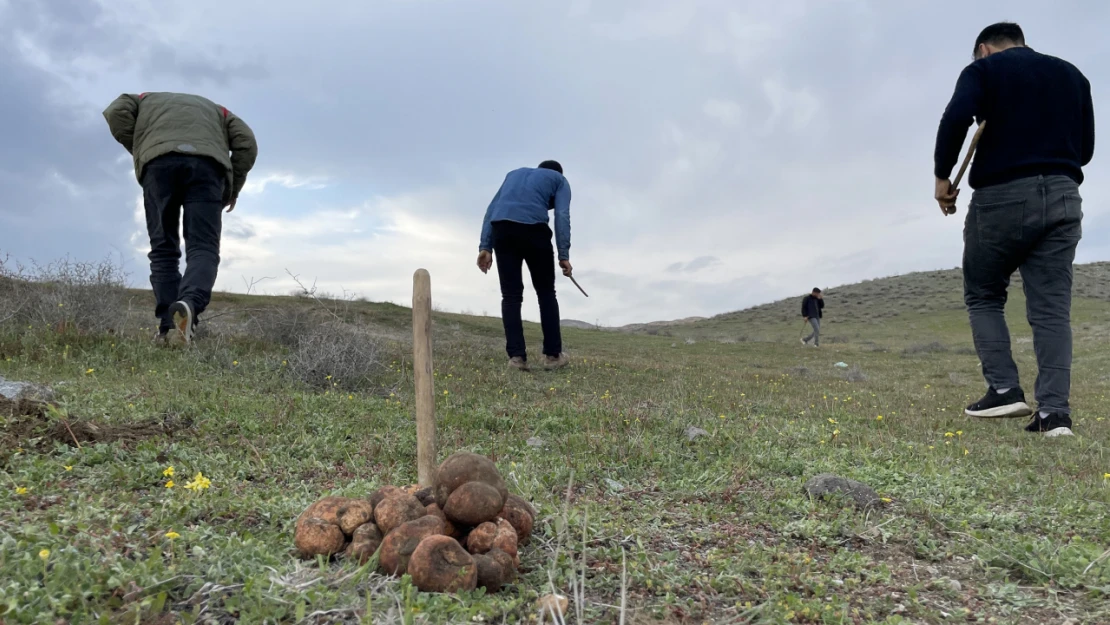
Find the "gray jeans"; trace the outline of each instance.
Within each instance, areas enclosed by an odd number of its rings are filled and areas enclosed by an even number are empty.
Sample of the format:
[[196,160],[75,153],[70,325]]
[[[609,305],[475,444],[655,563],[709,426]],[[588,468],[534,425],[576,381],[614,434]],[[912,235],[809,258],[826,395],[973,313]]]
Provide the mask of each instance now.
[[[151,248],[149,255],[151,282],[156,301],[155,316],[160,319],[160,330],[165,331],[172,327],[172,318],[168,312],[169,306],[179,299],[188,302],[197,316],[204,311],[210,301],[212,289],[218,273],[224,188],[226,184],[226,171],[217,161],[204,157],[171,153],[154,159],[145,166],[142,178],[146,219]],[[186,268],[183,276],[180,271],[181,237],[178,231],[183,231],[186,251]]]
[[802,340],[807,343],[813,340],[815,345],[819,345],[820,337],[820,327],[821,323],[819,318],[812,317],[808,320],[813,329],[810,335]]
[[1074,256],[1081,236],[1082,211],[1078,185],[1066,176],[1037,176],[976,190],[973,194],[965,224],[963,265],[965,302],[968,309],[974,342],[986,381],[993,389],[1019,387],[1019,372],[1012,357],[1010,337],[1004,314],[1010,277],[1015,270],[1020,270],[1027,302],[1027,318],[1032,328],[1034,346],[1039,372],[1034,393],[1041,411],[1069,414],[1070,374],[1072,355],[1072,335],[1070,319]]

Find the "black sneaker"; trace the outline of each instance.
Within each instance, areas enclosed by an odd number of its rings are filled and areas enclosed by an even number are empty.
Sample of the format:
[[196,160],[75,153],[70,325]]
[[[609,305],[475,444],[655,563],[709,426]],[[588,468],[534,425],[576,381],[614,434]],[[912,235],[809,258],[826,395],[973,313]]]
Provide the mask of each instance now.
[[1017,418],[1026,417],[1034,413],[1026,402],[1024,393],[1018,386],[1003,394],[997,393],[993,388],[989,389],[983,398],[967,407],[965,412],[968,416],[980,418]]
[[191,343],[195,327],[195,322],[193,312],[191,306],[186,302],[182,301],[178,301],[171,305],[169,311],[173,319],[173,324],[178,336],[176,337],[186,345]]
[[1072,422],[1069,416],[1056,413],[1051,413],[1042,419],[1038,413],[1034,415],[1030,423],[1026,426],[1025,431],[1033,433],[1040,433],[1047,437],[1070,436],[1075,435],[1071,429]]

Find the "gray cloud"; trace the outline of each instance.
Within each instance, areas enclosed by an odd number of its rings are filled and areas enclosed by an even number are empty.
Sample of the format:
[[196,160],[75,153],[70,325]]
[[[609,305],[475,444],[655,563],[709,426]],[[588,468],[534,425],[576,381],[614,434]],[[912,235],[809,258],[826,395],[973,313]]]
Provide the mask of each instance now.
[[[336,290],[353,286],[373,298],[406,301],[413,267],[428,266],[437,278],[437,302],[451,309],[496,309],[497,285],[471,267],[478,223],[505,170],[559,158],[573,187],[574,262],[591,299],[564,294],[566,315],[610,324],[708,314],[878,275],[956,265],[960,255],[960,218],[941,219],[931,201],[932,142],[938,119],[980,27],[1000,18],[991,7],[953,2],[920,6],[869,0],[758,2],[573,2],[570,6],[514,3],[340,2],[322,8],[278,0],[261,13],[248,3],[69,0],[36,3],[0,1],[0,186],[0,249],[24,256],[98,255],[125,248],[141,270],[143,258],[130,247],[138,185],[98,114],[121,91],[181,90],[202,92],[242,115],[259,135],[261,151],[255,178],[328,179],[326,190],[276,183],[247,198],[225,222],[229,249],[225,288],[241,288],[239,273],[282,276],[286,265]],[[1109,46],[1098,29],[1110,19],[1110,5],[1086,4],[1082,22],[1062,17],[1058,8],[1023,0],[1007,4],[1007,16],[1024,24],[1031,46],[1070,59],[1086,72],[1095,89],[1096,107],[1110,95]],[[1091,260],[1110,254],[1106,160],[1096,155],[1083,187],[1088,230],[1079,258]]]

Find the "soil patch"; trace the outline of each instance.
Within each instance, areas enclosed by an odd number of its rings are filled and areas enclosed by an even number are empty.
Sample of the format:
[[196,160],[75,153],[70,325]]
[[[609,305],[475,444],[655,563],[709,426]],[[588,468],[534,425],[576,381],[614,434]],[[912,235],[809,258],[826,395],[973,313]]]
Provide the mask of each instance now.
[[141,420],[118,423],[109,423],[72,416],[62,417],[52,413],[57,404],[34,399],[23,398],[15,399],[0,398],[0,449],[4,449],[3,457],[21,447],[39,450],[47,449],[59,442],[73,447],[99,443],[120,443],[127,446],[145,439],[161,436],[172,436],[193,427],[193,419],[185,415],[169,413]]

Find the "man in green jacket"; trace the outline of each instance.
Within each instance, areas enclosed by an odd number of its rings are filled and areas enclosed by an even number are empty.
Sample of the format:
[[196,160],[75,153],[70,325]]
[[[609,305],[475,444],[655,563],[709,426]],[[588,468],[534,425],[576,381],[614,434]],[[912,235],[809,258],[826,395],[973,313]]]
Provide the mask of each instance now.
[[[133,156],[136,177],[143,188],[147,227],[150,240],[150,278],[156,301],[155,315],[160,319],[157,340],[169,340],[171,328],[176,330],[174,339],[190,344],[198,316],[207,307],[217,275],[223,210],[232,211],[257,157],[257,143],[250,127],[227,109],[201,96],[161,92],[120,95],[103,113],[113,137]],[[183,225],[186,250],[186,271],[180,274],[181,241],[178,233]]]

